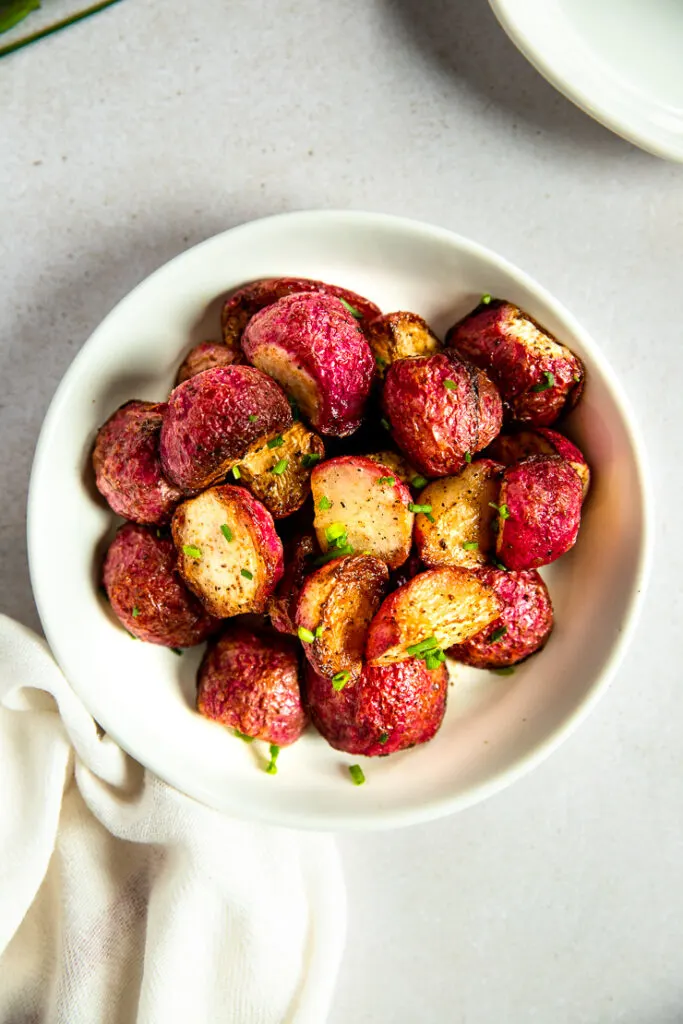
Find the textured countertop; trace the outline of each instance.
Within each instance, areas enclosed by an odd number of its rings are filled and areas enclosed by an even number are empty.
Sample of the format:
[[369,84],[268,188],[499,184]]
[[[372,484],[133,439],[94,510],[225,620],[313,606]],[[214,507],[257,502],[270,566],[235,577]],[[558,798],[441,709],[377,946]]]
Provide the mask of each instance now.
[[585,725],[542,768],[489,802],[438,823],[391,833],[341,838],[350,895],[350,932],[331,1024],[446,1022],[454,1024],[666,1024],[683,1021],[683,691],[680,662],[683,480],[678,412],[683,371],[683,169],[640,152],[592,122],[552,90],[509,45],[483,0],[371,0],[275,2],[204,0],[130,0],[0,62],[0,243],[3,273],[0,312],[0,608],[36,627],[26,562],[25,503],[32,452],[49,399],[78,348],[112,306],[146,275],[181,250],[233,224],[281,210],[332,206],[392,212],[442,224],[491,247],[535,276],[573,311],[599,342],[628,392],[646,438],[658,514],[655,569],[637,636],[612,688]]

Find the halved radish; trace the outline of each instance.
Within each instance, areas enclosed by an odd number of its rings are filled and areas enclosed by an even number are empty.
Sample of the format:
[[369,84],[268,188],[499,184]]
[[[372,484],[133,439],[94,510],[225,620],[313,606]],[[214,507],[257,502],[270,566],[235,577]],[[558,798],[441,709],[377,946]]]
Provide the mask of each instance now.
[[325,449],[321,438],[302,423],[296,422],[285,430],[262,439],[250,448],[238,465],[240,480],[266,507],[277,520],[290,515],[301,507],[310,493],[310,478],[313,467],[324,457]]

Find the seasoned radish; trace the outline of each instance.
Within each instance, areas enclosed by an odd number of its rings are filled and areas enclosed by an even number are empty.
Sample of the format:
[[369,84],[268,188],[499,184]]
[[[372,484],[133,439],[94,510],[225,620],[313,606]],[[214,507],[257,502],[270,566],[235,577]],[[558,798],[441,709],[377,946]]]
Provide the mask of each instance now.
[[168,522],[176,506],[183,496],[182,491],[167,480],[163,474],[159,452],[159,438],[166,405],[136,400],[132,400],[120,407],[98,431],[92,459],[95,473],[96,486],[114,512],[126,519],[141,523],[160,524]]
[[434,334],[424,319],[415,313],[399,311],[383,315],[370,322],[365,333],[375,358],[378,374],[383,377],[389,365],[399,359],[432,355],[441,350],[442,344]]
[[128,632],[140,640],[172,648],[189,647],[201,643],[219,628],[221,622],[208,614],[202,605],[183,583],[176,571],[176,553],[171,538],[146,526],[128,523],[119,529],[108,549],[103,566],[103,584],[113,612]]
[[503,605],[492,588],[484,583],[473,571],[463,568],[443,568],[429,570],[421,573],[387,597],[370,625],[366,647],[367,660],[372,665],[385,665],[415,656],[425,657],[428,665],[439,656],[444,649],[463,642],[480,631],[500,614]]
[[265,610],[268,600],[283,572],[283,550],[270,513],[245,489],[229,485],[212,488],[180,505],[174,515],[172,523],[173,538],[178,554],[178,570],[190,589],[197,595],[211,614],[223,618],[243,613],[260,613]]
[[430,512],[417,514],[415,524],[415,543],[421,560],[427,567],[456,566],[475,568],[485,563],[489,554],[495,549],[496,538],[493,527],[503,467],[489,459],[481,459],[468,464],[458,475],[433,481],[419,495],[417,502]]
[[221,321],[224,343],[231,348],[238,349],[243,332],[251,317],[260,310],[273,304],[285,296],[301,293],[322,293],[340,298],[348,310],[363,326],[380,314],[379,307],[362,296],[349,290],[317,280],[302,278],[291,278],[283,277],[255,281],[238,290],[226,300],[222,312]]
[[276,380],[294,400],[310,423],[323,434],[340,437],[348,436],[359,427],[373,379],[374,358],[358,322],[340,299],[326,294],[312,293],[289,295],[255,314],[248,323],[242,338],[243,351],[250,362]]
[[165,473],[176,485],[188,493],[200,490],[222,479],[254,443],[262,437],[285,429],[291,425],[292,415],[286,396],[276,382],[253,367],[242,365],[230,365],[206,370],[188,379],[171,392],[163,420],[160,442],[161,461]]
[[320,437],[300,422],[295,422],[292,426],[283,431],[262,439],[250,448],[238,465],[240,480],[266,507],[277,520],[292,514],[302,506],[310,493],[310,479],[312,468],[324,458],[325,448]]
[[269,601],[267,610],[274,628],[279,632],[296,635],[297,631],[295,620],[299,595],[307,576],[312,570],[313,559],[320,553],[314,533],[303,532],[295,535],[285,544],[284,563],[284,573]]
[[386,422],[394,440],[408,459],[426,476],[443,476],[455,474],[465,465],[467,459],[488,445],[499,432],[502,419],[502,408],[499,393],[484,372],[460,359],[452,350],[431,356],[400,360],[393,363],[387,371],[382,396]]
[[365,666],[359,678],[345,683],[341,687],[332,680],[317,673],[310,665],[306,665],[306,687],[308,707],[313,723],[331,746],[344,752],[369,756],[383,756],[429,741],[437,732],[442,722],[447,702],[448,676],[444,663],[428,670],[424,660],[410,659],[384,666]]
[[306,724],[306,715],[302,705],[299,682],[299,660],[297,646],[292,639],[269,631],[255,630],[231,623],[207,649],[197,675],[197,710],[205,717],[236,730],[242,735],[282,747],[297,741]]
[[306,656],[314,669],[322,675],[342,682],[360,675],[368,626],[386,594],[389,576],[385,563],[375,557],[367,555],[336,558],[308,576],[300,593],[296,616],[296,623]]
[[548,640],[553,624],[553,608],[547,587],[536,570],[514,571],[505,571],[494,568],[486,568],[479,571],[480,579],[492,588],[504,605],[500,616],[479,633],[465,642],[450,649],[447,654],[456,660],[475,667],[492,669],[508,667],[518,663],[542,648]]
[[488,450],[489,454],[503,464],[508,465],[528,456],[537,454],[558,455],[566,460],[575,470],[581,479],[584,500],[590,485],[590,469],[583,454],[577,446],[561,433],[547,428],[538,428],[531,430],[524,430],[511,434],[501,434],[493,441]]
[[192,348],[178,369],[175,384],[177,386],[201,372],[219,366],[226,366],[242,361],[242,354],[240,350],[235,351],[224,344],[210,341],[205,341]]
[[506,418],[536,426],[548,426],[577,403],[584,385],[585,371],[581,360],[522,310],[508,302],[487,297],[488,302],[482,303],[466,317],[454,325],[447,333],[446,344],[487,372],[499,389],[505,405]]
[[390,450],[383,450],[376,453],[371,453],[364,456],[372,461],[380,464],[388,469],[398,479],[406,485],[417,486],[412,482],[416,480],[424,487],[424,483],[415,470],[402,455]]
[[410,552],[414,518],[410,491],[389,468],[362,456],[344,456],[327,461],[314,469],[311,482],[315,511],[314,526],[321,549],[331,557],[354,553],[371,554],[385,562],[391,570],[406,561]]
[[560,456],[533,455],[505,468],[501,484],[498,515],[497,556],[508,568],[518,570],[536,568],[551,563],[569,550],[576,541],[581,520],[582,489],[578,473]]

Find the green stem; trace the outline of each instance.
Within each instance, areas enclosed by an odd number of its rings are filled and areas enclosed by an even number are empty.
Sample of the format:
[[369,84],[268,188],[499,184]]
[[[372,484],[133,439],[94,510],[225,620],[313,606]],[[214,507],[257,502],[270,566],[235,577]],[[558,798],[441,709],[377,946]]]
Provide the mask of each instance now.
[[102,0],[102,2],[96,3],[84,10],[13,42],[0,47],[0,57],[5,56],[21,48],[59,31],[119,2],[121,0]]

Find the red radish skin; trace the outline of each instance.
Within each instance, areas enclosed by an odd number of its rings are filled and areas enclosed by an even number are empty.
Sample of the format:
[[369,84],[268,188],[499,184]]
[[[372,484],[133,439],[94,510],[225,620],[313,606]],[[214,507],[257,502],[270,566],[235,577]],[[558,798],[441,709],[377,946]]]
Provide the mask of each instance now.
[[506,468],[501,483],[500,506],[506,506],[507,518],[498,517],[497,556],[509,569],[519,570],[535,568],[551,563],[570,550],[576,541],[581,521],[582,489],[580,480],[574,469],[563,459],[558,456],[535,455],[521,460]]
[[194,347],[188,354],[178,370],[175,387],[199,373],[212,368],[231,365],[242,360],[242,351],[235,351],[220,343],[209,341],[205,341]]
[[557,431],[547,428],[538,428],[530,430],[524,430],[511,434],[500,434],[489,447],[490,454],[506,466],[525,457],[536,454],[558,455],[566,460],[575,469],[582,483],[584,501],[590,486],[590,470],[584,455],[574,443]]
[[353,433],[360,425],[374,376],[374,358],[358,322],[337,297],[323,294],[293,294],[254,314],[244,331],[242,346],[248,361],[275,378],[299,405],[305,418],[323,434],[340,437]]
[[112,609],[123,626],[138,639],[150,643],[173,648],[189,647],[202,643],[220,627],[220,620],[207,614],[199,601],[184,585],[175,569],[176,551],[170,536],[157,536],[157,530],[129,522],[118,531],[107,552],[103,568],[103,584]]
[[207,649],[198,673],[197,709],[201,715],[250,737],[283,747],[290,745],[299,738],[308,722],[302,703],[299,684],[299,659],[296,641],[276,633],[257,632],[239,625],[230,625]]
[[317,674],[309,664],[306,668],[306,691],[309,713],[316,728],[335,749],[370,757],[390,754],[429,741],[439,729],[445,712],[448,686],[448,674],[443,664],[434,670],[427,670],[424,660],[410,659],[384,667],[365,666],[359,678],[346,684],[341,690],[335,690],[331,680]]
[[166,404],[132,400],[120,407],[98,431],[93,456],[96,486],[114,512],[122,517],[139,523],[160,524],[168,522],[176,506],[183,496],[182,491],[167,480],[163,474],[159,452],[159,441],[163,415],[166,409]]
[[298,598],[307,576],[312,570],[313,559],[319,554],[319,549],[313,533],[304,533],[294,538],[285,546],[284,573],[268,605],[268,612],[272,625],[278,632],[296,635],[297,631],[295,620]]

